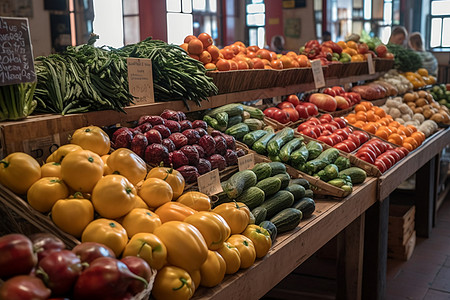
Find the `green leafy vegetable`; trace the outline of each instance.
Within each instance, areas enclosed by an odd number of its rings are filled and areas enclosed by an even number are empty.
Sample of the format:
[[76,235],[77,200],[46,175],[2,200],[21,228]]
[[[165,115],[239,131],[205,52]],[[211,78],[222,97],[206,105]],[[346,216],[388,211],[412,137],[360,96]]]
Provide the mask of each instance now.
[[412,50],[403,48],[402,46],[394,44],[388,44],[387,47],[390,52],[394,54],[395,57],[394,68],[402,72],[409,72],[409,71],[413,72],[417,70],[422,66],[422,62],[420,56]]

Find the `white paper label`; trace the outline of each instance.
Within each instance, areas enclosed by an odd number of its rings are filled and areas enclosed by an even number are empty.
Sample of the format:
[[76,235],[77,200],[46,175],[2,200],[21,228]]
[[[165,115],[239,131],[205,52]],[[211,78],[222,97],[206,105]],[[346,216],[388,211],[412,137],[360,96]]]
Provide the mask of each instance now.
[[326,85],[325,82],[321,61],[317,59],[318,60],[313,60],[311,63],[312,70],[315,84],[315,87],[318,88],[324,87]]
[[205,194],[209,196],[212,195],[219,193],[223,191],[222,187],[220,183],[220,178],[218,169],[217,168],[215,169],[202,175],[197,178],[199,189],[200,192]]
[[369,74],[374,74],[375,72],[375,68],[373,59],[371,54],[366,54],[367,57],[368,67]]
[[248,154],[238,158],[238,163],[239,171],[241,171],[253,168],[254,166],[254,155],[255,154],[252,153]]
[[127,58],[128,78],[129,86],[129,90],[132,95],[137,98],[134,99],[135,104],[143,104],[154,103],[154,94],[152,72],[152,63],[150,59],[134,58]]

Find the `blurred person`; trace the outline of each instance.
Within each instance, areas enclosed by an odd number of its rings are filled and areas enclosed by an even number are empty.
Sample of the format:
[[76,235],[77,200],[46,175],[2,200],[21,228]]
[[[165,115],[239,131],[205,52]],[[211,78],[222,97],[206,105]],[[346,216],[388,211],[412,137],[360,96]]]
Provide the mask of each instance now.
[[285,42],[285,40],[283,36],[279,35],[276,35],[272,37],[271,41],[271,45],[270,50],[273,51],[278,54],[284,54],[285,50],[284,48]]
[[395,44],[399,45],[404,46],[405,41],[408,35],[408,33],[405,27],[401,26],[398,26],[394,27],[391,33],[388,43]]
[[420,33],[418,32],[413,32],[409,37],[409,42],[408,40],[409,47],[413,50],[421,57],[422,63],[422,67],[426,69],[427,69],[429,74],[435,76],[437,75],[438,64],[437,60],[431,52],[425,51],[423,44],[423,39]]
[[322,42],[329,41],[331,41],[331,33],[328,31],[324,31],[322,34]]

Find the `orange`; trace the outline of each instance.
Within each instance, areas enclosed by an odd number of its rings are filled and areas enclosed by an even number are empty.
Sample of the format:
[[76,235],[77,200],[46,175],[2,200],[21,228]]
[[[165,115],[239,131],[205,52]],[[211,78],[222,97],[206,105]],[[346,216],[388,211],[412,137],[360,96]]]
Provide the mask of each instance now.
[[236,70],[238,69],[238,65],[236,61],[230,60],[229,59],[230,69],[231,70]]
[[197,39],[191,39],[188,44],[188,51],[190,54],[199,55],[203,52],[203,44],[200,40],[196,38]]
[[383,139],[387,140],[389,136],[389,132],[385,130],[381,129],[378,129],[375,133],[375,135]]
[[377,116],[373,110],[370,110],[366,113],[367,121],[374,122],[378,121],[381,118],[378,115]]
[[307,67],[309,63],[309,60],[307,56],[305,55],[298,55],[297,58],[297,62],[299,63],[299,67]]
[[255,52],[249,51],[247,53],[247,57],[252,58],[256,58],[257,56]]
[[377,130],[377,128],[374,123],[370,122],[371,123],[367,123],[362,127],[363,129],[364,130],[370,133],[375,134]]
[[219,59],[216,64],[218,70],[221,71],[229,71],[231,67],[231,66],[228,60],[223,59]]
[[187,52],[188,52],[188,44],[186,43],[184,43],[179,46]]
[[255,45],[253,46],[248,46],[247,49],[248,51],[255,52],[255,53],[259,50],[261,49],[257,46]]
[[192,54],[188,54],[190,57],[196,60],[200,60],[199,56],[197,55]]
[[417,128],[413,125],[412,124],[405,126],[410,129],[410,131],[411,129],[413,133],[416,132],[417,132]]
[[260,58],[256,57],[255,57],[251,59],[253,63],[253,68],[256,69],[264,69],[264,63]]
[[249,66],[246,61],[240,60],[238,62],[237,60],[238,70],[246,69],[249,69]]
[[413,151],[414,149],[414,147],[409,143],[404,143],[401,145],[409,151]]
[[359,128],[363,128],[363,126],[367,123],[363,121],[357,121],[353,124],[352,125]]
[[282,62],[283,68],[289,68],[293,67],[293,63],[292,58],[286,55],[282,55],[280,58],[281,62]]
[[366,113],[361,111],[357,113],[356,116],[356,120],[358,121],[362,121],[366,122],[367,120]]
[[186,42],[186,44],[190,42],[190,40],[195,39],[197,39],[197,37],[193,35],[189,35],[185,37],[184,42],[185,44]]
[[367,110],[369,110],[373,107],[373,103],[368,101],[362,101],[360,104],[365,106]]
[[385,117],[381,118],[378,122],[383,125],[386,126],[388,125],[390,121]]
[[220,52],[218,48],[214,45],[211,45],[205,49],[210,53],[210,54],[213,61],[218,59],[219,57]]
[[297,58],[297,54],[293,51],[288,51],[290,52],[286,53],[286,56],[288,56],[292,59],[296,59]]
[[389,123],[389,127],[394,127],[398,128],[401,124],[400,123],[396,121],[393,121]]
[[413,132],[411,135],[412,138],[416,139],[416,141],[420,144],[422,144],[425,140],[426,137],[424,133],[420,131],[415,131],[417,132]]
[[210,63],[212,60],[211,54],[207,51],[204,51],[200,54],[199,59],[203,64],[205,64]]
[[393,133],[391,129],[392,128],[390,128],[386,126],[382,126],[378,128],[378,130],[382,130],[387,132],[388,136],[389,135]]
[[399,126],[397,129],[397,134],[399,134],[406,137],[407,135],[405,131],[405,127]]
[[278,58],[277,53],[272,51],[270,52],[271,60],[279,59]]
[[271,61],[271,58],[270,51],[266,49],[259,49],[256,53],[257,57],[261,58],[262,59],[268,59],[266,60]]
[[217,68],[215,64],[213,63],[208,63],[204,65],[206,70],[216,70]]
[[357,43],[353,41],[349,40],[351,41],[349,41],[346,43],[347,47],[357,50],[358,49],[357,47]]
[[346,119],[348,123],[353,124],[357,121],[355,116],[348,116],[344,119]]
[[391,131],[393,133],[397,133],[397,127],[392,126],[388,126],[388,127]]
[[403,129],[404,130],[407,137],[411,136],[411,135],[413,132],[411,128],[403,126],[402,130]]
[[400,135],[396,133],[391,134],[388,138],[388,141],[391,141],[392,140],[394,144],[401,146],[403,142],[403,137]]
[[366,59],[365,58],[362,54],[354,54],[356,55],[352,55],[351,60],[351,62],[362,62]]
[[367,109],[365,105],[361,104],[357,104],[354,109],[356,113],[357,112],[362,111],[364,112],[367,112]]
[[275,59],[271,61],[271,67],[274,69],[283,69],[283,62],[279,59]]
[[208,48],[209,46],[213,44],[213,40],[209,34],[207,33],[201,33],[198,37],[198,39],[202,42],[204,49]]
[[376,115],[380,117],[381,118],[385,117],[386,116],[386,112],[381,108],[379,107],[375,107],[374,110]]
[[235,55],[233,51],[230,47],[229,48],[228,46],[220,50],[220,52],[223,56],[226,59],[230,59],[234,57]]
[[337,44],[343,49],[347,48],[347,46],[345,42],[343,41],[338,41]]
[[418,147],[421,144],[417,142],[416,139],[415,139],[412,137],[406,137],[403,141],[404,143],[408,143],[412,145],[414,148],[414,149]]

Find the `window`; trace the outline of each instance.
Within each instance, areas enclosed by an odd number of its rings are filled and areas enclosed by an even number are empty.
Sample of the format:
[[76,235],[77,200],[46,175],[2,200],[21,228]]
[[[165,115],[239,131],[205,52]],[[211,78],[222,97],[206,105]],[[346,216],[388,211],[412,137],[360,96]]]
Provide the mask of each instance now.
[[260,48],[264,48],[265,44],[265,7],[264,0],[246,0],[246,23],[248,38],[249,45],[256,45]]
[[215,44],[220,44],[218,40],[219,39],[218,12],[218,0],[166,0],[167,14],[167,25],[168,43],[178,44],[182,44],[186,35],[193,35],[197,36],[201,33],[205,32],[210,34],[213,39]]
[[430,49],[441,48],[450,48],[450,0],[431,0],[430,14],[428,23],[429,29],[428,44]]

